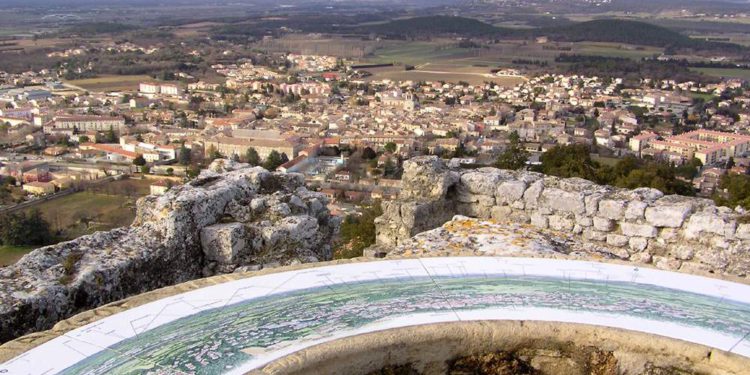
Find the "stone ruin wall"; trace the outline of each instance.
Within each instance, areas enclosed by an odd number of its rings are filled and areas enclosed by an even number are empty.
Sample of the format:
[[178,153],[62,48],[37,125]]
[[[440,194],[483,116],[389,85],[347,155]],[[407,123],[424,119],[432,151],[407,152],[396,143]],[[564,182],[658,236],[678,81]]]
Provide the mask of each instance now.
[[656,189],[644,188],[630,190],[598,185],[579,178],[562,179],[531,172],[520,172],[488,168],[461,171],[450,169],[437,157],[419,157],[405,162],[401,194],[397,200],[383,203],[384,214],[376,220],[377,239],[376,254],[382,255],[416,234],[440,226],[456,215],[528,224],[540,228],[574,234],[591,246],[591,258],[599,258],[604,253],[611,258],[653,265],[659,269],[747,277],[750,270],[750,223],[746,222],[742,210],[716,206],[711,200],[673,195],[665,195]]
[[0,343],[28,333],[51,328],[57,322],[80,312],[134,295],[174,284],[217,274],[328,260],[332,257],[332,242],[339,225],[327,209],[327,198],[322,194],[309,191],[304,187],[303,176],[298,174],[271,173],[263,169],[218,159],[196,179],[185,185],[173,188],[163,196],[147,196],[138,201],[136,218],[132,226],[97,233],[59,244],[38,249],[25,256],[14,265],[0,269]]

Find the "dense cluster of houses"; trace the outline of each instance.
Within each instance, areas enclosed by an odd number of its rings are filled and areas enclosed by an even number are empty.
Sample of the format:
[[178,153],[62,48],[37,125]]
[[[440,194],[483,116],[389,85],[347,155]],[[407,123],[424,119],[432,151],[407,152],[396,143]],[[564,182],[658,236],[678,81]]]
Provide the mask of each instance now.
[[[126,164],[142,158],[155,168],[178,162],[181,151],[189,152],[191,161],[215,155],[243,159],[252,147],[262,161],[274,152],[285,157],[281,170],[305,173],[310,180],[334,184],[380,185],[385,167],[416,154],[429,154],[468,158],[469,162],[490,164],[507,146],[510,134],[516,132],[533,158],[556,145],[580,144],[595,145],[613,156],[632,155],[662,159],[679,165],[696,157],[709,169],[720,168],[730,158],[741,160],[749,154],[750,98],[741,94],[723,95],[741,87],[742,82],[730,80],[712,85],[683,82],[643,80],[641,87],[624,88],[622,80],[572,75],[540,75],[513,86],[486,83],[373,80],[364,77],[362,72],[341,66],[341,61],[327,56],[287,55],[288,66],[259,66],[247,60],[212,66],[216,73],[224,77],[224,82],[142,82],[135,92],[78,92],[57,86],[57,76],[48,71],[18,75],[0,73],[0,122],[6,151],[38,151],[47,157],[94,160]],[[376,161],[362,160],[351,153],[368,148],[377,154]],[[717,98],[706,105],[696,106],[695,96]],[[675,135],[677,128],[689,126],[694,130]],[[373,195],[388,196],[388,185]],[[369,200],[373,189],[360,190]]]

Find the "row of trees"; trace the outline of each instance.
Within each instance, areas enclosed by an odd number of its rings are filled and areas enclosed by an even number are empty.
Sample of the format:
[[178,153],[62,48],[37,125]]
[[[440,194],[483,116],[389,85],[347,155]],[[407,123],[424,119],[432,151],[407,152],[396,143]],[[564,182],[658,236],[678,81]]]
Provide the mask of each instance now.
[[[566,178],[577,177],[586,179],[597,183],[632,189],[643,187],[655,188],[667,194],[677,194],[690,196],[695,195],[694,189],[688,181],[695,177],[702,165],[699,160],[695,159],[681,166],[677,167],[659,161],[639,159],[633,156],[628,156],[620,160],[614,165],[603,165],[592,159],[589,147],[585,145],[576,144],[565,146],[557,145],[540,156],[541,165],[531,167],[531,169],[545,174]],[[498,158],[495,164],[497,168],[516,170],[526,168],[529,154],[522,147],[518,135],[514,132],[510,137],[510,142],[508,147]]]
[[[261,166],[271,172],[283,164],[289,161],[289,157],[284,153],[280,153],[276,150],[271,151],[263,161],[255,148],[250,147],[242,157],[235,155],[231,156],[235,160],[245,162],[253,166]],[[210,161],[225,157],[219,151],[212,147],[209,147],[207,154]]]

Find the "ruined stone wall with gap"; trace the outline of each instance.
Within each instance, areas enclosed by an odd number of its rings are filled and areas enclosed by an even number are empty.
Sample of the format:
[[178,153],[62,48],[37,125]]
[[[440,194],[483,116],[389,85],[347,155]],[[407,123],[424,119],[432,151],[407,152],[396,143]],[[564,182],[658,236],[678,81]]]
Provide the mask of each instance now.
[[662,269],[690,272],[695,271],[746,277],[750,268],[750,223],[744,222],[741,210],[716,206],[711,200],[673,195],[665,195],[656,189],[644,188],[631,190],[599,185],[579,178],[562,179],[531,172],[520,172],[488,168],[461,171],[450,169],[438,157],[417,157],[405,163],[401,194],[397,200],[383,203],[384,215],[376,220],[377,234],[376,252],[384,253],[416,234],[439,226],[457,215],[530,224],[536,227],[574,234],[598,247],[596,257],[605,253],[614,258],[652,265]]

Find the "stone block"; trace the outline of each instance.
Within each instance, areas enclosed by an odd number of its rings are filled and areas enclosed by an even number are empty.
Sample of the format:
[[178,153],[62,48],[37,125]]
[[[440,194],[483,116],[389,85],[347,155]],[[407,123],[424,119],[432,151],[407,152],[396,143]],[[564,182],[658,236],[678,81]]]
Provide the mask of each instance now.
[[674,271],[680,269],[682,262],[679,260],[661,256],[653,256],[652,261],[655,266],[660,269]]
[[623,247],[629,244],[629,238],[625,236],[616,234],[607,234],[606,237],[606,241],[608,245],[619,247]]
[[691,260],[695,254],[695,250],[693,246],[687,245],[680,245],[675,247],[674,251],[672,252],[675,258],[682,260]]
[[601,241],[603,242],[607,240],[607,233],[597,231],[591,228],[588,228],[584,229],[583,234],[582,234],[584,239],[590,241]]
[[525,202],[527,208],[536,208],[538,204],[538,201],[544,189],[544,180],[538,180],[529,186],[524,193],[523,198]]
[[684,229],[685,237],[689,239],[699,238],[703,233],[710,233],[733,239],[737,226],[736,220],[726,220],[725,218],[713,213],[705,212],[699,212],[690,216]]
[[645,213],[646,221],[652,225],[660,227],[666,227],[679,228],[693,209],[692,205],[687,203],[673,204],[657,204],[657,205],[646,208]]
[[580,215],[576,215],[576,225],[579,225],[583,227],[592,227],[593,225],[593,220],[591,217]]
[[598,209],[598,216],[606,218],[615,220],[619,220],[623,217],[626,205],[626,201],[618,200],[604,199],[599,202]]
[[613,230],[615,226],[615,222],[613,220],[606,218],[598,217],[594,217],[593,220],[593,225],[596,230],[604,232],[608,232]]
[[645,211],[648,205],[644,202],[638,201],[630,201],[627,205],[624,215],[625,219],[630,220],[639,220],[645,218]]
[[525,182],[520,180],[511,180],[500,183],[495,192],[495,197],[498,204],[512,204],[522,199],[527,186]]
[[623,235],[631,237],[636,236],[638,237],[655,238],[657,234],[657,229],[653,226],[645,224],[621,223],[620,226]]
[[570,192],[555,188],[546,188],[542,194],[542,200],[545,206],[550,208],[555,211],[568,213],[579,214],[585,213],[585,206],[583,193],[577,192]]
[[648,241],[646,238],[638,237],[632,237],[629,241],[629,245],[630,249],[636,252],[640,252],[644,250],[648,247]]

